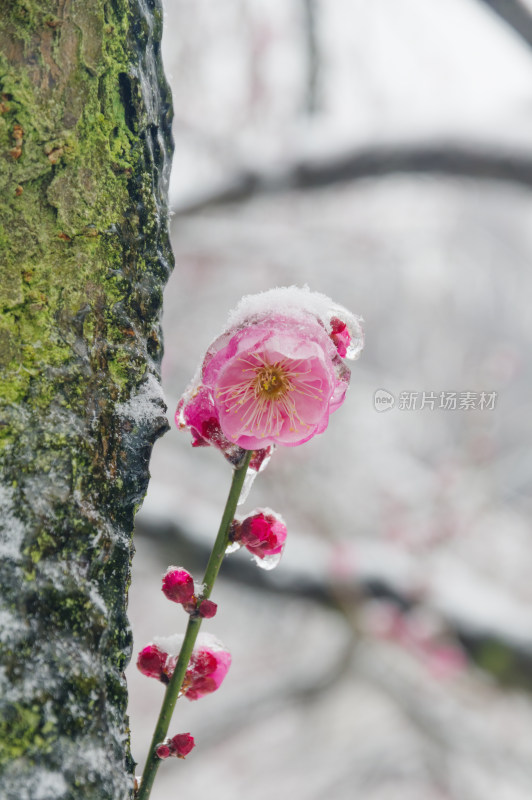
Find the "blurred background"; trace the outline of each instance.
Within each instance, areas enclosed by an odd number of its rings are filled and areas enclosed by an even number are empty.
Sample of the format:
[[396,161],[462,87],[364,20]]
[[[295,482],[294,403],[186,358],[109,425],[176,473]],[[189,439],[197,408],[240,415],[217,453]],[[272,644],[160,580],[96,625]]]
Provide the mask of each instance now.
[[[241,510],[269,505],[284,516],[290,532],[282,562],[274,572],[260,571],[242,551],[227,559],[213,595],[219,614],[205,625],[231,650],[234,662],[221,690],[197,702],[179,701],[170,733],[191,731],[198,746],[186,761],[161,764],[152,800],[206,795],[221,800],[322,800],[529,800],[532,796],[532,596],[530,398],[532,211],[532,1],[515,0],[167,0],[163,54],[175,106],[175,157],[170,190],[171,232],[177,265],[165,292],[163,384],[170,418],[205,349],[241,296],[278,285],[307,284],[365,317],[366,349],[352,368],[351,389],[325,434],[298,448],[278,449]],[[189,436],[173,428],[153,449],[150,490],[138,518],[130,609],[135,654],[154,637],[184,631],[186,616],[160,593],[160,577],[169,564],[183,565],[201,577],[229,486],[232,471],[218,451],[191,448]],[[138,674],[133,661],[128,670],[133,754],[141,771],[164,687]]]

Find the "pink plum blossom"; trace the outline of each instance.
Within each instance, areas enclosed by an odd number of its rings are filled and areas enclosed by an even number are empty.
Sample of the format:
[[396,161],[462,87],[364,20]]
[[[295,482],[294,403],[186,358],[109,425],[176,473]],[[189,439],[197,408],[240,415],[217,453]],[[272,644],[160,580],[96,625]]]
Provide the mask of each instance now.
[[137,662],[137,666],[141,673],[149,677],[153,677],[160,680],[164,680],[165,671],[165,667],[168,655],[167,653],[160,649],[157,645],[149,644],[138,655]]
[[165,759],[172,755],[172,752],[169,746],[165,743],[160,743],[162,744],[157,745],[155,752],[156,752],[157,757],[161,759]]
[[343,403],[350,375],[340,356],[356,357],[362,346],[362,333],[359,319],[323,296],[295,286],[245,298],[232,314],[227,328],[209,347],[198,376],[180,402],[176,415],[177,425],[191,429],[194,445],[214,444],[234,463],[238,462],[240,450],[262,450],[276,445],[295,446],[326,430],[330,415]]
[[[185,678],[183,694],[190,700],[198,699],[218,689],[225,677],[231,663],[231,656],[218,641],[217,646],[214,637],[210,637],[211,641],[207,643],[199,643],[193,652]],[[202,637],[209,636],[205,633]]]
[[200,593],[197,597],[192,575],[186,570],[180,567],[170,566],[162,579],[162,590],[166,597],[172,601],[182,605],[185,611],[193,616],[204,618],[210,618],[214,617],[217,611],[217,604],[208,599],[203,598]]
[[428,617],[405,612],[389,603],[376,601],[367,608],[363,623],[374,636],[399,643],[417,657],[437,679],[453,679],[467,669],[467,656],[459,643],[450,639],[444,630],[439,630],[439,624]]
[[162,590],[166,597],[176,603],[185,604],[190,602],[194,596],[194,582],[192,577],[188,571],[180,567],[170,566],[162,579]]
[[190,733],[184,733],[173,736],[170,740],[173,753],[179,758],[183,758],[188,755],[195,745],[194,737],[191,736]]
[[[188,428],[192,434],[192,447],[202,447],[212,445],[221,451],[229,462],[235,466],[241,462],[245,454],[245,450],[227,438],[221,429],[216,408],[210,390],[201,385],[188,389],[178,404],[175,417],[176,426],[182,430]],[[273,447],[267,447],[256,450],[253,455],[249,467],[250,472],[258,473],[266,466],[271,456]]]
[[[183,683],[181,694],[185,696],[190,700],[195,700],[218,689],[225,677],[231,663],[231,655],[217,639],[210,634],[199,633],[198,637],[190,659]],[[176,666],[184,637],[179,635],[165,639],[158,639],[156,643],[151,643],[139,653],[137,664],[140,671],[147,676],[156,678],[164,683],[168,683],[172,676]]]
[[197,613],[199,617],[207,619],[211,618],[215,616],[217,612],[217,604],[208,599],[202,599],[198,604],[197,609]]
[[281,517],[269,509],[256,509],[241,522],[235,521],[233,525],[231,538],[233,542],[237,542],[243,545],[253,555],[260,559],[271,556],[280,554],[283,549],[287,534],[286,526]]
[[330,337],[336,347],[338,353],[342,358],[346,356],[351,341],[351,337],[348,329],[346,323],[334,316],[330,321],[331,329]]
[[194,737],[191,736],[190,733],[182,733],[167,739],[156,747],[156,755],[161,759],[165,759],[171,756],[174,756],[180,758],[185,758],[191,751],[195,745]]

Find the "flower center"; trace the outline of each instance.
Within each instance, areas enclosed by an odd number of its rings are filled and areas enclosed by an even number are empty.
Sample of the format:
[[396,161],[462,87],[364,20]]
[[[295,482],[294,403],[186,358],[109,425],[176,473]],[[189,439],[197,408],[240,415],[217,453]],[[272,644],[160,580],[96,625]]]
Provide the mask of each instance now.
[[[225,413],[229,415],[237,415],[241,424],[240,431],[262,438],[269,436],[278,436],[285,423],[291,432],[310,429],[310,425],[300,416],[300,406],[306,398],[321,401],[323,393],[321,377],[313,374],[311,364],[301,360],[283,358],[271,363],[264,353],[249,353],[238,358],[238,362],[241,366],[241,379],[219,388],[215,395],[225,405]],[[241,433],[231,433],[235,439]]]
[[256,370],[256,376],[254,382],[254,387],[256,396],[265,395],[270,399],[275,399],[284,394],[290,387],[287,374],[279,364],[265,364]]

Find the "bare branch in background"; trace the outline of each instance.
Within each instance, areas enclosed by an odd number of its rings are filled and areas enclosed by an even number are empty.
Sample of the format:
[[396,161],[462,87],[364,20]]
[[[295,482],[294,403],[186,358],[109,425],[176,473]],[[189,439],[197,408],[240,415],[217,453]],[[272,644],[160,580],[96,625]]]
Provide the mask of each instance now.
[[[420,598],[413,589],[411,596],[401,585],[395,585],[389,575],[375,570],[370,574],[355,575],[347,582],[336,583],[285,567],[282,574],[274,576],[264,571],[257,571],[252,563],[235,557],[224,562],[224,577],[253,590],[310,600],[324,606],[337,608],[349,619],[359,603],[370,600],[380,600],[388,602],[404,614],[425,608],[440,618],[442,627],[464,647],[473,661],[497,677],[504,685],[517,686],[531,690],[532,647],[521,640],[515,639],[507,628],[495,622],[485,628],[472,624],[466,613],[460,618],[456,612],[449,613],[433,604],[430,597]],[[183,561],[191,564],[193,569],[205,563],[210,548],[189,532],[182,529],[173,521],[137,518],[136,535],[149,535],[152,546],[168,549],[168,559],[174,558],[177,549]]]
[[508,25],[513,29],[516,34],[528,44],[532,48],[532,14],[530,8],[521,0],[478,0],[483,4],[488,7]]
[[224,183],[188,199],[179,200],[173,203],[172,211],[177,214],[191,214],[212,206],[247,199],[261,194],[299,189],[313,189],[335,184],[399,173],[412,174],[438,174],[482,180],[496,180],[518,184],[528,188],[532,188],[532,152],[517,153],[498,146],[470,143],[436,142],[429,144],[402,144],[367,146],[345,153],[336,154],[321,160],[300,160],[275,171],[268,172],[252,168],[244,168]]
[[306,113],[310,116],[314,115],[318,109],[319,101],[319,86],[320,58],[318,36],[318,10],[316,0],[302,0],[303,22],[303,29],[305,44],[306,70],[306,85],[305,108]]

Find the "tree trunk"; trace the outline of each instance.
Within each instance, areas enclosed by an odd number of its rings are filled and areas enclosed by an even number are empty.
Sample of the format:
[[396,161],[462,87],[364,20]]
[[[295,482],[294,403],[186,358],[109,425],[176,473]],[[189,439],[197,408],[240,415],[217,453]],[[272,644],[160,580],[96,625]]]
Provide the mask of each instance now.
[[159,322],[162,290],[172,264],[166,228],[166,191],[171,145],[171,104],[160,61],[161,9],[155,0],[0,0],[0,193],[3,205],[0,220],[1,285],[0,360],[4,369],[0,431],[1,482],[0,487],[0,577],[2,593],[0,616],[0,797],[5,800],[119,800],[132,796],[133,774],[126,713],[127,694],[123,671],[130,656],[131,639],[126,612],[134,516],[146,489],[151,445],[167,426],[158,380],[161,351]]

